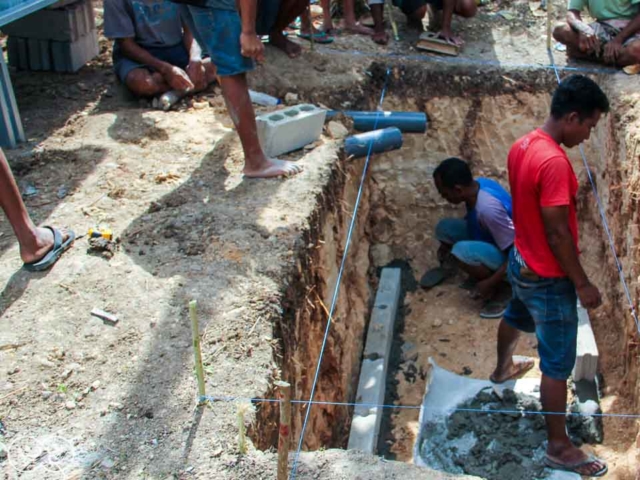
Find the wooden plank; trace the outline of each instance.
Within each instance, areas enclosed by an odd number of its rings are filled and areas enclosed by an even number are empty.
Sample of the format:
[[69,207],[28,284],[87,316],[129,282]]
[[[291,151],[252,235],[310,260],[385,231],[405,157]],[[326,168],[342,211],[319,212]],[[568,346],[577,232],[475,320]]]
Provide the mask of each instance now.
[[416,48],[427,51],[453,56],[457,56],[459,53],[459,46],[450,43],[438,37],[433,32],[425,32],[420,35]]

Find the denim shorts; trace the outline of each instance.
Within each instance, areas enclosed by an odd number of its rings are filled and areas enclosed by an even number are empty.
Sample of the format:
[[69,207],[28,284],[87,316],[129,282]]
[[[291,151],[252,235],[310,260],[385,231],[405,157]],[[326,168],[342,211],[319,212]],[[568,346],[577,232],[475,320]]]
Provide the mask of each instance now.
[[512,250],[509,260],[508,276],[512,286],[513,296],[504,315],[504,321],[512,327],[525,332],[536,333],[540,360],[540,368],[543,374],[555,380],[566,380],[572,372],[576,358],[578,324],[577,307],[577,295],[573,283],[567,278],[533,278],[529,275],[524,276],[520,265],[515,258],[515,249]]
[[181,4],[180,9],[181,15],[193,33],[194,37],[205,52],[209,54],[212,62],[216,67],[218,76],[231,76],[241,74],[253,70],[254,66],[253,60],[241,54],[240,37],[242,29],[240,16],[236,10],[231,10],[208,7],[199,7]]
[[496,246],[487,242],[470,240],[466,221],[462,219],[457,219],[447,218],[440,221],[436,227],[436,237],[440,242],[452,246],[451,254],[461,262],[468,265],[477,266],[483,265],[494,271],[498,270],[504,263],[507,259],[506,255]]
[[[189,63],[189,55],[183,43],[176,44],[178,45],[167,47],[142,47],[147,51],[160,60],[183,69],[185,69]],[[130,72],[138,68],[145,68],[151,71],[155,70],[151,67],[137,62],[123,56],[119,47],[116,42],[113,51],[113,63],[115,72],[117,76],[122,83],[126,83],[126,78]]]

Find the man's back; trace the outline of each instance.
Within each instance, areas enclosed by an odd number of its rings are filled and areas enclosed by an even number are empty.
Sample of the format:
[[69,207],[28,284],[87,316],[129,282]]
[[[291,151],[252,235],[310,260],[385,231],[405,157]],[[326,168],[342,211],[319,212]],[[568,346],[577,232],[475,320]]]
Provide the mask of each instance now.
[[105,0],[104,9],[104,22],[105,36],[112,39],[132,38],[140,45],[144,47],[169,47],[174,46],[182,42],[183,34],[180,13],[177,5],[169,0]]
[[558,278],[566,276],[552,252],[547,240],[544,223],[542,219],[541,208],[546,207],[569,206],[569,228],[577,248],[578,234],[575,199],[578,186],[573,168],[563,149],[544,131],[537,129],[519,140],[512,146],[508,158],[509,179],[513,202],[513,218],[516,234],[515,245],[529,268],[542,277]]
[[639,13],[640,0],[569,0],[569,9],[581,11],[587,7],[589,12],[596,20],[600,21],[616,19],[630,19]]

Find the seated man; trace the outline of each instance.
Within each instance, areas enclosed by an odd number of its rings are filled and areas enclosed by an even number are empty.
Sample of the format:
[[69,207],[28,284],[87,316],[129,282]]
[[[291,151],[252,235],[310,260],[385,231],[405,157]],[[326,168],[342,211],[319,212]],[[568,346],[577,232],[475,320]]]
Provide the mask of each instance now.
[[134,95],[144,97],[154,97],[171,90],[184,91],[195,91],[203,89],[215,80],[216,72],[209,59],[203,59],[200,48],[189,30],[183,26],[177,5],[168,0],[111,0],[104,3],[104,26],[105,36],[115,40],[113,51],[113,62],[115,71],[118,77]]
[[[485,318],[499,318],[504,311],[507,303],[491,302],[499,292],[506,275],[508,253],[514,242],[515,233],[512,220],[511,197],[499,183],[485,178],[474,179],[467,163],[458,158],[449,158],[441,163],[432,174],[439,194],[452,204],[465,203],[467,212],[465,219],[455,219],[449,218],[441,220],[436,227],[436,237],[441,243],[439,258],[443,263],[449,254],[454,258],[459,268],[466,272],[475,284],[476,290],[487,302],[480,315]],[[435,280],[441,281],[445,276]]]
[[[393,0],[393,4],[401,9],[403,13],[407,16],[408,22],[414,25],[421,31],[423,30],[422,22],[426,15],[429,7],[433,13],[442,11],[442,18],[441,27],[438,36],[451,43],[458,45],[463,45],[462,39],[454,34],[451,28],[453,14],[466,18],[470,18],[475,16],[477,12],[476,0]],[[376,24],[376,31],[379,31],[379,26]]]
[[[571,57],[602,61],[607,64],[615,65],[621,67],[640,63],[640,5],[637,0],[570,0],[567,15],[567,24],[555,28],[553,35],[557,41],[567,46],[567,54]],[[591,16],[597,21],[589,25],[582,20],[581,12],[586,6]]]

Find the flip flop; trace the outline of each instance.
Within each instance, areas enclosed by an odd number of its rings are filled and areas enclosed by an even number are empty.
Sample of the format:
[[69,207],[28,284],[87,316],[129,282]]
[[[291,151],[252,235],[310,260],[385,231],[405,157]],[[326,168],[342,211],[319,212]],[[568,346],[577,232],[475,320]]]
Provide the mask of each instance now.
[[493,384],[499,385],[522,376],[534,367],[535,363],[534,359],[530,357],[522,356],[518,355],[514,355],[513,360],[519,362],[519,368],[517,368],[516,372],[507,378],[499,382],[495,381],[492,374],[489,379]]
[[507,308],[508,302],[500,301],[487,301],[482,307],[480,313],[480,317],[486,319],[497,319],[502,318]]
[[[330,36],[325,32],[319,32],[313,34],[313,42],[320,44],[329,44],[333,42],[334,38]],[[311,34],[305,33],[297,33],[296,35],[300,38],[311,41]]]
[[[608,471],[608,467],[604,461],[592,455],[591,455],[584,461],[569,465],[558,462],[552,459],[547,454],[544,461],[546,466],[552,469],[576,473],[579,475],[589,477],[603,477]],[[602,469],[592,474],[581,473],[579,469],[596,462],[603,464]]]
[[441,267],[437,267],[429,270],[424,274],[420,280],[420,285],[424,288],[432,288],[438,285],[448,278],[450,274],[445,268]]
[[75,233],[70,230],[68,232],[69,236],[67,240],[63,242],[60,230],[50,226],[45,226],[42,228],[48,228],[53,234],[54,238],[54,242],[53,246],[41,259],[34,262],[24,263],[23,266],[27,271],[34,272],[44,271],[52,266],[66,250],[68,250],[75,239]]
[[471,291],[475,288],[477,284],[476,280],[470,277],[469,277],[459,285],[459,288],[464,290]]

